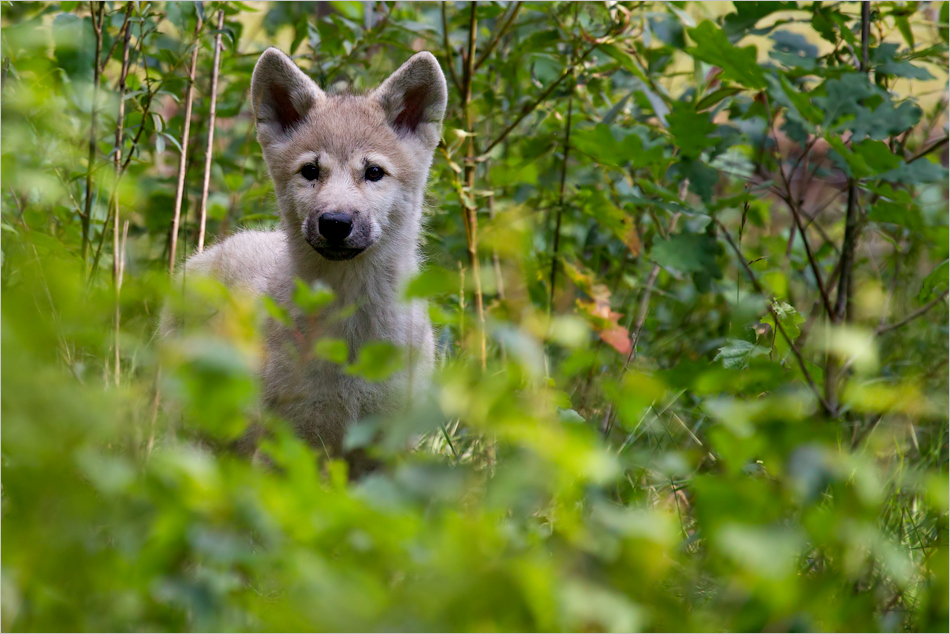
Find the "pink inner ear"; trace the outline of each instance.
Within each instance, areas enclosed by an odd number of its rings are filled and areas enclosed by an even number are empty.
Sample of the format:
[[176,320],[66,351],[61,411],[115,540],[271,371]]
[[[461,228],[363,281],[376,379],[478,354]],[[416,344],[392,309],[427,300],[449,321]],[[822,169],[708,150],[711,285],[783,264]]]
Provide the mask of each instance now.
[[274,113],[281,126],[283,131],[287,131],[297,125],[303,118],[300,114],[294,107],[289,92],[282,86],[278,84],[271,84],[270,89],[271,102],[274,108]]
[[396,117],[393,122],[394,127],[406,130],[410,132],[415,132],[417,128],[422,121],[425,112],[428,93],[427,87],[423,85],[416,85],[406,90],[403,96],[403,108]]

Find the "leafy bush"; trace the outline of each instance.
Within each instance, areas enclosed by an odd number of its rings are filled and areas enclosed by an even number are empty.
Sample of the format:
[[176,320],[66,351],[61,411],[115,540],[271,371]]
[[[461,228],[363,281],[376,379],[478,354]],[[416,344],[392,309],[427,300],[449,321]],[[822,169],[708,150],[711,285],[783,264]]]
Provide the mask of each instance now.
[[[948,623],[947,3],[251,3],[63,3],[2,6],[2,417],[2,624],[4,630],[939,630]],[[258,408],[254,365],[261,319],[282,318],[281,307],[203,283],[172,290],[166,272],[206,234],[208,243],[241,228],[276,225],[276,208],[246,102],[251,70],[260,50],[278,44],[323,86],[370,88],[418,49],[433,50],[449,77],[450,108],[430,181],[425,270],[405,291],[429,300],[443,350],[431,392],[412,411],[355,425],[346,444],[381,465],[367,476],[351,480],[347,462],[319,454]],[[361,351],[347,370],[376,381],[401,365],[402,351],[381,344]],[[164,345],[154,336],[163,302],[213,320]],[[271,430],[255,461],[239,457],[229,447],[254,420]],[[300,287],[296,301],[315,311],[326,305],[326,290]],[[315,354],[345,364],[341,341],[321,340]],[[216,41],[221,42],[219,81],[212,87]],[[209,128],[215,130],[209,173],[204,170]]]

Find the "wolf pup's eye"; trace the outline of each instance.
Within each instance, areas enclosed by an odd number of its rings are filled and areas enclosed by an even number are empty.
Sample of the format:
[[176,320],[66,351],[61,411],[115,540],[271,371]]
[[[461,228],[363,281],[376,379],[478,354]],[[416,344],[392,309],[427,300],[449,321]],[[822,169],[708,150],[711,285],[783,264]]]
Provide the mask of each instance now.
[[309,164],[304,165],[300,172],[303,177],[309,181],[315,180],[319,178],[320,172],[318,165],[311,163],[307,163]]
[[371,166],[366,169],[364,176],[365,176],[366,180],[373,182],[380,181],[378,180],[382,179],[385,173],[380,167],[376,166]]

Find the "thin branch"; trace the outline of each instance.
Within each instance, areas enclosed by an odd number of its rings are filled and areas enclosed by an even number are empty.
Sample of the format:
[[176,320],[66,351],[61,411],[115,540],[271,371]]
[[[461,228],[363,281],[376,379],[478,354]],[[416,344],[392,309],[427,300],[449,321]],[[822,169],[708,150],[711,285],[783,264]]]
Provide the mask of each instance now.
[[799,211],[790,196],[790,192],[788,192],[789,196],[782,196],[792,213],[794,220],[805,249],[806,256],[813,274],[815,278],[817,287],[824,307],[830,319],[834,319],[834,312],[820,272],[807,237],[806,232],[801,219]]
[[466,239],[469,263],[471,268],[475,285],[475,302],[480,331],[479,338],[480,358],[482,369],[487,368],[487,344],[485,328],[484,301],[481,284],[480,265],[477,250],[477,242],[478,218],[473,195],[476,164],[474,159],[477,151],[471,111],[472,85],[475,71],[474,64],[476,49],[477,19],[477,2],[472,2],[470,8],[468,52],[463,57],[462,112],[468,137],[467,152],[464,167],[464,186],[459,188],[466,229]]
[[925,156],[933,151],[942,147],[947,144],[950,139],[950,136],[945,136],[944,138],[936,142],[925,148],[906,161],[907,163],[911,163]]
[[[860,232],[858,220],[858,188],[857,179],[851,177],[848,181],[848,193],[846,210],[845,231],[841,252],[838,291],[832,323],[840,323],[850,318],[853,290],[853,280],[854,256]],[[839,370],[838,363],[834,356],[828,353],[824,372],[825,386],[825,397],[832,407],[830,411],[837,412],[837,387]],[[866,73],[868,69],[868,52],[870,32],[870,2],[861,2],[862,55],[858,63],[859,70]]]
[[[639,341],[649,310],[649,305],[652,293],[661,268],[660,264],[655,264],[648,278],[646,286],[639,306],[637,320],[635,326],[634,333],[631,337],[631,347],[625,360],[622,373],[625,373],[631,361],[637,357],[637,349]],[[667,235],[675,231],[680,214],[680,212],[676,212],[671,220]],[[687,181],[685,179],[681,185],[680,194],[681,199],[685,198],[685,193]]]
[[102,28],[104,20],[105,2],[99,2],[98,18],[96,12],[96,2],[89,1],[95,40],[94,75],[92,100],[90,117],[91,117],[88,141],[88,150],[86,180],[86,190],[84,210],[81,216],[81,226],[82,234],[81,253],[84,271],[89,247],[90,233],[90,225],[92,213],[92,177],[95,162],[97,141],[98,111],[98,96],[101,74]]
[[536,98],[534,102],[525,105],[520,115],[483,149],[482,154],[485,155],[501,142],[530,114],[560,85],[562,81],[573,74],[576,64],[583,62],[590,53],[599,46],[602,42],[598,41],[591,46],[578,58],[576,62],[564,70],[558,78]]
[[[803,358],[784,328],[770,301],[767,302],[768,309],[773,318],[776,328],[788,344],[798,364],[807,383],[825,410],[830,413],[834,412],[822,396],[808,371]],[[764,294],[752,270],[726,228],[720,221],[714,220],[722,230],[725,237],[730,246],[736,254],[739,261],[746,273],[755,291],[760,294]]]
[[573,104],[573,93],[569,99],[563,146],[563,158],[561,167],[559,195],[554,233],[553,248],[550,278],[550,290],[549,311],[553,310],[560,241],[560,236],[566,184],[566,176],[569,157]]
[[446,13],[446,3],[441,1],[440,5],[442,25],[443,29],[443,43],[450,77],[458,92],[461,94],[463,90],[455,71],[452,50],[449,40],[448,29],[448,23]]
[[118,182],[121,172],[123,139],[124,135],[125,99],[127,88],[126,83],[129,70],[129,59],[131,35],[131,28],[128,21],[134,2],[127,2],[126,20],[124,26],[122,63],[119,80],[117,85],[119,96],[118,110],[116,118],[114,161],[114,174],[116,180],[112,197],[113,237],[113,282],[117,282],[119,271],[119,220],[118,197]]
[[126,85],[129,68],[129,57],[131,37],[131,27],[129,20],[134,3],[130,1],[127,5],[123,42],[122,65],[118,83],[119,101],[116,122],[114,161],[115,180],[111,206],[113,222],[113,277],[115,298],[114,362],[113,370],[115,387],[119,387],[121,376],[120,346],[121,318],[120,293],[124,269],[125,247],[129,223],[126,219],[123,235],[120,241],[119,222],[119,180],[121,176],[122,150],[124,128]]
[[892,324],[881,325],[875,330],[875,334],[881,334],[901,327],[913,320],[925,314],[932,308],[946,299],[948,295],[948,291],[944,291],[941,295],[929,302],[919,309],[911,313],[901,320]]
[[[124,175],[133,157],[142,134],[146,126],[146,120],[155,95],[165,82],[160,83],[156,89],[152,91],[144,51],[144,42],[147,33],[151,34],[151,30],[145,32],[143,19],[140,23],[140,34],[138,40],[138,46],[141,64],[144,71],[146,84],[148,86],[146,103],[142,113],[142,119],[137,132],[130,144],[130,149],[121,166],[116,182]],[[88,283],[90,288],[97,274],[106,233],[104,230],[97,245]],[[111,221],[112,208],[110,204],[105,226]],[[172,72],[177,66],[168,71]]]
[[474,65],[475,71],[482,66],[503,36],[507,33],[510,27],[521,8],[522,2],[515,2],[513,9],[509,13],[507,18],[502,25],[492,36],[492,37]]
[[[115,321],[114,342],[114,365],[113,369],[115,386],[119,387],[121,376],[120,345],[121,305],[119,301],[124,273],[126,254],[126,248],[129,225],[129,221],[125,219],[119,245],[119,250],[116,260],[115,297],[115,312],[114,317]],[[118,218],[116,218],[116,227],[118,224]]]
[[[128,1],[124,21],[119,31],[121,33],[125,32],[129,28],[128,24],[130,19],[133,6],[137,3]],[[104,57],[103,66],[112,56],[115,51],[120,40],[120,38],[116,38],[113,42],[108,53]]]
[[221,32],[224,24],[224,10],[219,10],[217,28],[218,32],[215,37],[213,67],[210,95],[210,102],[208,139],[205,160],[201,200],[199,214],[199,229],[197,247],[199,253],[203,250],[206,227],[207,207],[213,151],[216,111],[216,101],[219,73],[219,65],[222,36]]
[[900,280],[900,274],[904,259],[910,250],[910,245],[906,248],[901,248],[899,242],[895,252],[895,258],[894,273],[884,301],[884,306],[878,328],[884,327],[886,323],[887,313],[897,289],[897,286]]
[[199,48],[199,36],[202,24],[200,15],[197,19],[194,47],[189,74],[189,82],[186,93],[186,106],[183,125],[183,131],[174,209],[171,229],[168,267],[170,275],[174,274],[178,233],[182,204],[184,195],[188,145],[194,94],[195,77]]

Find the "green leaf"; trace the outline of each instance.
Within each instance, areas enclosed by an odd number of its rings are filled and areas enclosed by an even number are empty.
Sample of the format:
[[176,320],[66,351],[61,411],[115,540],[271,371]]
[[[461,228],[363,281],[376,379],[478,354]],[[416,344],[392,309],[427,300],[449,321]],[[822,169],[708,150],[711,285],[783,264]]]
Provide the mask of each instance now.
[[907,204],[884,199],[879,199],[871,208],[868,215],[869,219],[875,222],[895,224],[901,226],[914,230],[920,230],[923,226],[923,221],[919,209],[914,205]]
[[388,341],[375,341],[363,345],[359,352],[357,361],[346,368],[347,373],[364,379],[371,382],[380,382],[388,379],[403,367],[403,354],[401,349]]
[[948,23],[950,23],[950,12],[947,11],[950,9],[950,2],[943,2],[939,14],[939,33],[941,38],[946,42],[950,42],[950,28],[948,28]]
[[420,273],[409,282],[406,287],[404,297],[408,299],[424,298],[448,294],[459,291],[461,287],[461,281],[458,273],[438,267],[433,267]]
[[751,359],[757,356],[761,356],[768,355],[769,349],[744,340],[736,339],[730,339],[724,346],[720,347],[714,361],[721,360],[725,368],[730,369],[742,369],[746,367]]
[[721,274],[716,259],[721,249],[717,241],[707,234],[682,233],[674,236],[668,240],[656,239],[653,244],[652,253],[653,259],[662,266],[675,269],[685,273],[692,273],[710,271]]
[[689,183],[688,187],[690,191],[700,196],[704,202],[708,204],[712,202],[715,191],[715,187],[719,180],[720,174],[718,170],[708,165],[701,160],[697,159],[684,159],[678,163],[676,167],[684,177],[689,179]]
[[[772,309],[786,334],[792,342],[798,339],[801,333],[800,327],[806,320],[794,307],[787,303],[774,301],[772,304]],[[761,323],[769,324],[772,328],[774,333],[774,345],[783,356],[789,352],[789,342],[779,332],[771,312],[761,319]]]
[[775,101],[786,108],[786,116],[791,119],[801,124],[810,132],[815,131],[815,125],[822,121],[822,113],[812,105],[812,99],[792,85],[784,75],[776,77],[771,75],[766,78],[769,84],[769,95]]
[[733,40],[738,36],[753,30],[758,21],[774,12],[790,9],[796,9],[795,3],[790,2],[764,1],[746,1],[742,2],[734,2],[735,13],[728,14],[724,19],[723,29]]
[[948,261],[947,259],[923,280],[918,296],[918,300],[922,303],[930,301],[944,292],[948,291]]
[[892,170],[899,166],[903,161],[900,157],[892,153],[888,145],[885,142],[866,139],[859,143],[853,144],[851,149],[858,154],[870,170],[872,174],[878,174]]
[[737,87],[726,86],[718,89],[702,98],[696,105],[695,107],[697,111],[702,111],[714,106],[722,101],[722,100],[739,93],[743,90]]
[[635,133],[629,132],[618,141],[612,127],[606,124],[599,124],[593,128],[579,130],[572,135],[571,142],[572,147],[589,156],[600,164],[614,166],[623,168],[629,166],[634,169],[649,166],[663,159],[663,148],[659,143],[645,149],[642,139]]
[[295,289],[293,295],[293,300],[296,305],[307,314],[311,314],[320,309],[325,307],[334,301],[335,295],[331,289],[324,283],[318,280],[311,285],[307,285],[304,281],[299,278],[295,280]]
[[699,60],[721,68],[723,72],[723,76],[749,88],[762,89],[766,87],[765,75],[757,60],[757,52],[754,46],[739,48],[730,43],[724,31],[708,20],[687,31],[698,46],[686,50],[690,55]]
[[895,23],[898,29],[901,33],[908,47],[912,49],[915,47],[915,39],[909,22],[906,16],[899,15],[895,15]]
[[629,54],[612,44],[602,44],[597,49],[614,59],[626,70],[646,83],[649,79],[634,61]]
[[696,112],[690,105],[683,102],[675,102],[672,112],[668,116],[669,131],[673,136],[675,144],[685,156],[692,158],[699,156],[703,150],[715,144],[717,140],[709,136],[716,131],[716,126],[710,119],[707,113]]
[[341,364],[346,363],[348,356],[348,347],[345,340],[333,338],[321,338],[314,346],[314,354],[319,358],[337,364]]
[[905,60],[898,59],[898,44],[890,42],[885,42],[875,49],[872,55],[871,60],[878,73],[911,79],[924,80],[930,80],[934,78],[925,68],[915,65]]
[[802,34],[786,31],[777,31],[770,36],[775,43],[775,47],[769,53],[769,57],[786,66],[792,68],[800,68],[807,71],[813,71],[816,67],[818,52],[817,47],[809,42]]
[[278,304],[270,297],[265,295],[262,299],[265,309],[270,316],[277,321],[285,326],[292,327],[293,322],[287,309],[284,307]]

